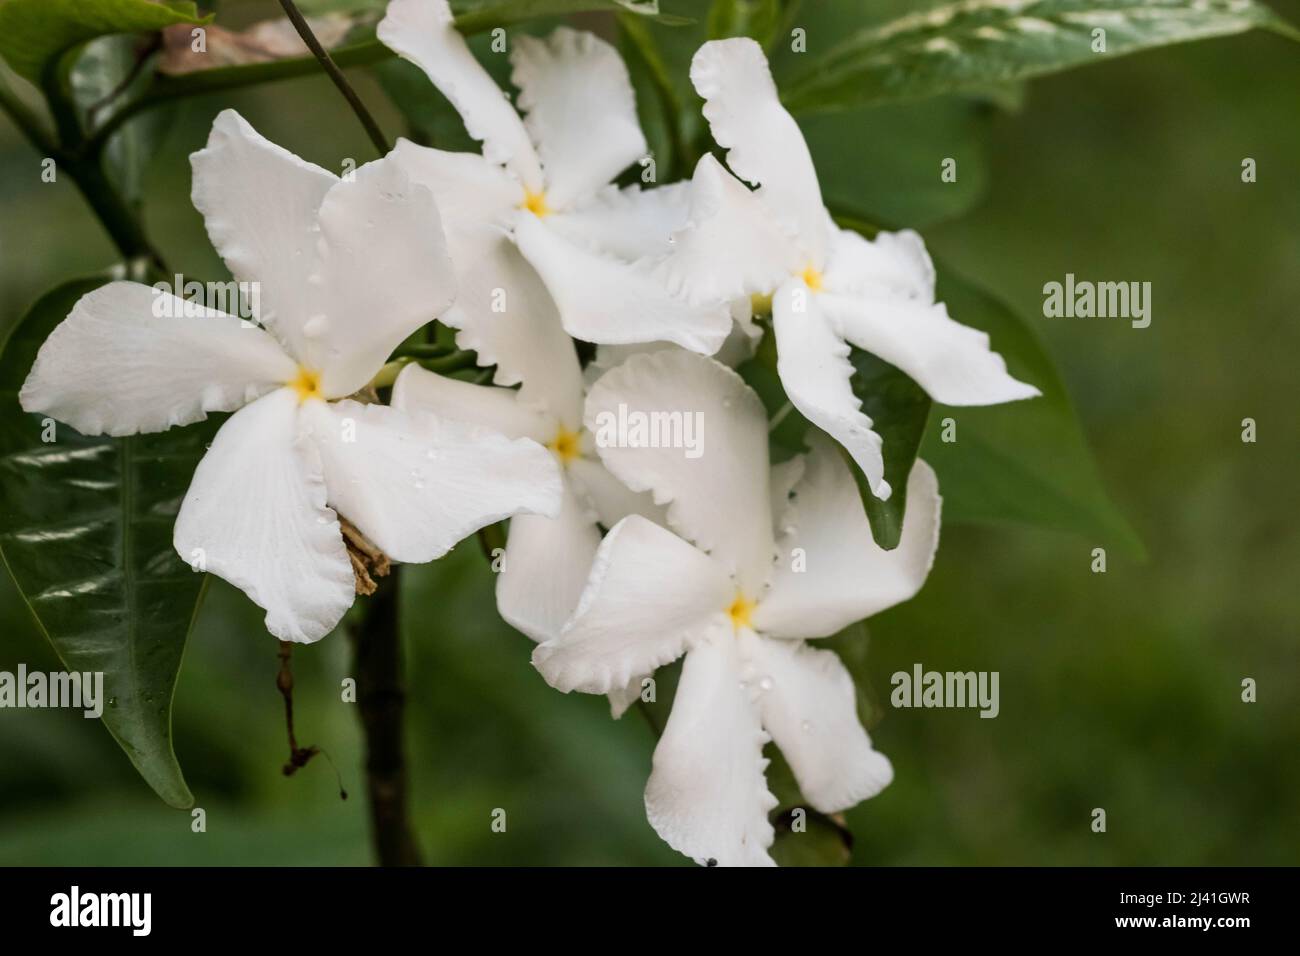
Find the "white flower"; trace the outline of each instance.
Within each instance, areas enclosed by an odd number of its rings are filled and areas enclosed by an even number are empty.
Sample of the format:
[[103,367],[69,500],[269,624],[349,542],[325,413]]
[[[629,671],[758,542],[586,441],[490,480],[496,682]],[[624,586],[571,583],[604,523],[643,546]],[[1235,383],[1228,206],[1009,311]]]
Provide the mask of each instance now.
[[811,157],[797,124],[781,104],[761,47],[749,38],[736,38],[705,43],[692,59],[691,76],[716,141],[728,150],[727,163],[740,178],[761,187],[753,193],[726,173],[710,155],[701,160],[692,182],[691,224],[675,236],[675,251],[659,268],[667,285],[697,300],[771,295],[780,377],[791,401],[808,419],[844,445],[867,477],[877,497],[888,498],[879,439],[852,390],[848,342],[876,355],[907,373],[939,403],[958,406],[991,404],[1038,396],[1040,391],[1011,377],[1001,356],[991,350],[987,334],[954,321],[934,298],[935,272],[921,239],[915,232],[881,233],[873,242],[836,226],[825,208]]
[[[577,423],[567,424],[547,407],[520,400],[520,392],[495,386],[481,386],[438,375],[416,366],[406,367],[393,385],[393,407],[415,413],[430,412],[441,418],[478,425],[514,438],[529,438],[547,446],[561,466],[564,482],[561,508],[557,516],[519,515],[511,519],[506,550],[502,556],[496,590],[498,610],[506,621],[537,642],[555,638],[576,607],[601,538],[598,524],[610,527],[632,512],[656,521],[664,520],[648,494],[635,494],[610,474],[595,456],[592,436]],[[556,391],[560,386],[552,383],[538,391]],[[581,406],[581,389],[572,401]]]
[[[683,222],[685,184],[648,190],[614,188],[609,182],[647,151],[627,70],[613,47],[590,34],[559,27],[545,41],[524,35],[512,37],[513,82],[519,87],[523,120],[456,31],[446,0],[391,0],[377,33],[385,44],[420,67],[459,112],[470,135],[483,143],[483,155],[447,152],[400,141],[393,153],[415,181],[430,187],[442,209],[461,290],[456,304],[443,321],[462,330],[458,343],[479,353],[482,363],[498,365],[497,384],[529,383],[528,368],[544,367],[554,355],[531,347],[534,330],[559,320],[574,338],[608,344],[669,341],[709,355],[717,350],[733,326],[726,304],[716,300],[700,303],[672,294],[651,268],[651,260],[668,252],[671,232]],[[542,282],[555,301],[547,301]],[[512,321],[500,320],[504,308]]]
[[810,453],[768,470],[767,424],[760,400],[733,371],[712,360],[675,349],[634,356],[596,383],[585,404],[588,426],[623,405],[627,414],[673,411],[699,412],[705,424],[704,454],[694,459],[673,448],[601,447],[600,454],[608,469],[632,489],[652,491],[674,533],[635,514],[618,523],[603,540],[577,610],[561,635],[538,646],[533,661],[553,687],[607,694],[686,654],[672,713],[655,752],[645,803],[650,823],[670,845],[701,863],[770,864],[772,798],[766,789],[762,749],[770,734],[792,768],[805,798],[818,811],[836,813],[876,793],[892,779],[890,763],[874,750],[856,715],[852,680],[836,655],[806,644],[913,596],[926,578],[937,544],[940,502],[934,473],[918,459],[909,477],[907,513],[900,546],[886,553],[875,545],[852,475],[828,438],[815,434]]
[[263,329],[217,311],[171,301],[172,310],[155,310],[155,289],[138,283],[114,282],[83,297],[43,345],[20,395],[23,409],[48,413],[86,434],[133,435],[200,421],[210,412],[238,411],[223,424],[197,469],[176,521],[173,545],[184,560],[236,584],[266,611],[267,630],[282,640],[311,642],[331,631],[354,600],[354,577],[336,511],[397,562],[431,561],[477,528],[522,510],[555,514],[561,489],[553,458],[535,444],[345,399],[370,381],[397,344],[448,306],[455,286],[433,198],[387,159],[364,165],[346,182],[265,140],[233,110],[218,115],[206,148],[193,155],[195,206],[203,213],[210,238],[238,280],[260,284]]

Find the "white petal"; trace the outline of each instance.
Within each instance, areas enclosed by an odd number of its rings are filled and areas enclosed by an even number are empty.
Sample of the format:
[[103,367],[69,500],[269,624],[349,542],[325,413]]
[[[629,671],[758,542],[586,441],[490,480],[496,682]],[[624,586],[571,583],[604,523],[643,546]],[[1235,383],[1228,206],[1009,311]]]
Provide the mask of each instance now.
[[831,651],[815,649],[802,642],[773,641],[744,632],[741,650],[747,660],[746,678],[760,689],[758,699],[763,727],[769,732],[788,762],[805,799],[819,812],[835,814],[879,793],[893,779],[893,768],[887,758],[875,750],[857,716],[854,682],[838,656]]
[[652,827],[669,845],[703,865],[738,866],[774,866],[767,851],[776,837],[767,815],[778,803],[767,789],[762,748],[769,738],[761,729],[758,709],[742,683],[736,641],[729,633],[694,646],[686,656],[671,713],[653,756],[653,769],[645,793],[647,816]]
[[553,455],[528,439],[510,440],[499,434],[426,415],[411,416],[388,407],[346,400],[333,403],[310,401],[303,406],[303,416],[320,451],[331,505],[392,559],[407,563],[427,562],[442,556],[463,538],[486,525],[521,512],[557,514],[561,491],[560,476]]
[[855,232],[837,228],[834,232],[829,260],[822,278],[826,291],[839,294],[895,296],[927,303],[934,301],[936,275],[934,267],[921,237],[912,230],[880,233],[871,241]]
[[646,142],[639,125],[632,86],[625,65],[612,46],[592,34],[558,26],[545,40],[522,34],[514,38],[512,83],[519,88],[518,106],[526,115],[526,126],[537,148],[546,179],[547,201],[552,208],[562,209],[596,192],[646,152]]
[[576,609],[600,542],[600,535],[591,513],[579,501],[566,483],[559,514],[554,518],[522,514],[511,519],[507,546],[497,581],[496,594],[498,611],[508,623],[535,641],[540,642],[557,638],[564,624]]
[[[118,436],[159,431],[202,420],[211,411],[231,411],[294,378],[297,367],[268,333],[229,315],[196,306],[137,282],[113,282],[82,296],[41,347],[18,397],[24,411],[46,413],[88,435],[103,434]],[[169,309],[173,317],[155,314]]]
[[778,352],[778,373],[791,403],[809,420],[844,445],[868,479],[874,494],[883,500],[889,497],[890,487],[883,477],[882,439],[872,429],[873,421],[860,411],[861,402],[853,392],[850,381],[855,369],[849,360],[850,349],[823,312],[824,294],[814,293],[799,279],[784,284],[773,297],[773,320]]
[[483,155],[491,162],[507,166],[528,189],[536,191],[543,187],[541,168],[523,122],[507,98],[484,68],[475,59],[463,37],[456,29],[446,0],[390,0],[386,14],[377,27],[377,37],[388,47],[420,67],[460,115],[470,136],[483,143]]
[[732,626],[726,613],[735,592],[722,566],[671,533],[635,514],[618,523],[601,542],[577,609],[560,636],[537,647],[532,661],[551,685],[565,692],[607,693],[672,661],[713,631],[731,634]]
[[689,74],[697,92],[705,99],[704,114],[719,145],[728,149],[727,164],[740,178],[762,187],[760,195],[782,219],[796,226],[801,246],[815,267],[823,267],[832,224],[826,212],[812,159],[797,123],[783,107],[761,47],[751,38],[733,38],[705,43],[694,56]]
[[706,155],[698,164],[690,186],[690,208],[687,225],[673,236],[673,251],[656,268],[669,288],[689,297],[692,301],[731,300],[756,294],[769,294],[788,276],[801,272],[808,265],[789,233],[773,215],[764,201],[724,170],[711,155]]
[[416,414],[431,413],[442,419],[480,426],[512,438],[529,438],[544,445],[555,437],[557,423],[553,417],[519,400],[519,392],[509,389],[475,384],[443,376],[412,364],[404,367],[393,385],[391,406],[400,411]]
[[265,623],[269,633],[283,641],[314,642],[332,630],[355,600],[354,577],[335,512],[328,507],[320,460],[315,446],[300,435],[298,397],[291,389],[279,389],[245,407],[224,423],[197,468],[174,525],[174,547],[183,560],[219,576],[240,588],[266,612]]
[[610,702],[611,716],[615,720],[620,719],[625,712],[638,701],[645,687],[644,682],[650,675],[643,675],[631,679],[626,686],[612,690],[607,696]]
[[457,241],[459,233],[493,224],[500,229],[507,229],[513,220],[513,212],[524,203],[525,191],[518,181],[500,166],[475,153],[445,151],[419,145],[400,137],[389,156],[390,161],[402,167],[412,181],[428,188],[434,195],[455,261],[458,257]]
[[617,478],[599,461],[584,457],[580,457],[568,463],[568,471],[572,481],[582,497],[591,504],[600,522],[607,528],[611,528],[629,514],[638,514],[653,522],[667,526],[665,509],[655,504],[650,492],[633,492]]
[[295,357],[300,356],[301,328],[309,316],[310,305],[305,300],[306,284],[315,264],[318,212],[327,192],[340,181],[333,173],[303,160],[261,136],[235,110],[226,109],[215,118],[206,147],[190,156],[193,172],[192,203],[203,216],[211,242],[237,280],[259,283],[259,321],[270,329]]
[[547,216],[547,224],[574,243],[596,251],[602,251],[629,261],[665,255],[672,250],[673,234],[685,226],[688,218],[689,183],[680,182],[647,189],[634,185],[621,189],[609,186],[581,204]]
[[[668,504],[667,521],[679,533],[719,561],[751,600],[757,597],[769,577],[775,552],[769,507],[767,425],[763,404],[736,373],[713,360],[678,350],[636,355],[600,379],[589,393],[585,420],[605,467],[634,491],[652,491],[657,504]],[[653,429],[661,447],[646,447],[652,439],[650,430],[635,431],[636,422],[653,423],[675,413],[682,428]],[[696,432],[689,435],[684,426],[690,421]],[[695,448],[684,447],[689,436]]]
[[1039,389],[1014,379],[1007,371],[1004,359],[991,349],[988,334],[952,320],[943,304],[926,305],[895,298],[862,298],[825,294],[820,297],[826,314],[844,338],[907,373],[936,401],[951,406],[987,405],[1040,396]]
[[556,303],[565,329],[576,338],[601,344],[621,344],[667,341],[704,354],[712,354],[722,345],[732,325],[726,303],[691,304],[669,292],[661,280],[652,274],[649,265],[628,263],[590,251],[571,242],[532,214],[521,214],[514,233],[520,249],[544,281]]
[[514,182],[475,155],[448,153],[400,142],[393,155],[413,179],[431,189],[438,200],[457,277],[458,298],[441,320],[459,331],[456,340],[459,347],[477,352],[479,365],[496,366],[495,383],[504,386],[521,385],[522,400],[543,405],[570,428],[576,428],[581,419],[582,375],[574,346],[563,327],[548,290],[508,236],[523,194]]
[[306,353],[302,360],[322,372],[321,389],[327,397],[344,397],[367,385],[393,349],[418,328],[443,312],[455,296],[455,280],[434,198],[428,189],[411,181],[399,164],[383,159],[356,169],[354,180],[342,180],[324,197],[319,218],[318,268],[311,287],[312,312],[302,329]]
[[812,450],[803,458],[806,466],[780,523],[785,532],[778,540],[779,556],[769,592],[754,612],[754,629],[769,637],[819,638],[829,636],[854,623],[913,597],[928,576],[938,544],[941,502],[934,473],[921,459],[915,462],[907,483],[907,505],[899,546],[886,552],[875,544],[856,485],[847,465],[825,435],[811,435]]

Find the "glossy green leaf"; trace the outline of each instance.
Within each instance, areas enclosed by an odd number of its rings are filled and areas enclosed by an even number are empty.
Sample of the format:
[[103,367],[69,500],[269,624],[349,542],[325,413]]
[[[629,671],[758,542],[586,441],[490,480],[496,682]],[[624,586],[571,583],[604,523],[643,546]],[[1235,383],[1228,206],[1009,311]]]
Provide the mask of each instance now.
[[[920,453],[936,469],[944,502],[944,521],[1017,522],[1076,532],[1137,557],[1145,555],[1141,541],[1108,495],[1070,399],[1052,361],[1027,323],[1000,301],[940,266],[938,295],[956,320],[989,333],[993,348],[1005,357],[1011,374],[1040,388],[1042,397],[1000,405],[975,408],[934,407]],[[951,418],[956,441],[943,441],[944,422]]]
[[873,421],[873,428],[883,441],[884,475],[892,490],[890,497],[883,502],[871,492],[867,479],[847,452],[839,446],[855,478],[877,544],[888,551],[897,547],[900,540],[906,505],[908,479],[924,433],[931,405],[930,397],[909,376],[875,356],[853,347],[849,356],[855,370],[851,383],[854,393],[861,402],[861,410]]
[[174,0],[158,3],[147,0],[5,0],[0,6],[0,54],[15,72],[34,82],[40,82],[47,65],[71,48],[97,37],[118,34],[151,32],[174,24],[207,23],[212,18],[199,16],[193,2]]
[[1023,0],[1013,3],[996,0],[961,0],[926,10],[912,12],[884,23],[873,24],[838,44],[782,89],[789,108],[802,111],[832,110],[884,101],[930,96],[1036,76],[1165,45],[1265,28],[1296,37],[1296,31],[1264,5],[1252,0]]
[[171,806],[188,807],[194,802],[173,752],[171,733],[172,697],[186,641],[206,578],[193,572],[172,550],[173,521],[195,467],[216,425],[211,422],[158,434],[118,439],[82,436],[68,426],[20,410],[16,396],[42,343],[80,297],[108,280],[95,277],[66,283],[43,296],[14,328],[0,357],[0,555],[45,635],[69,671],[103,671],[106,702],[102,720],[149,785]]

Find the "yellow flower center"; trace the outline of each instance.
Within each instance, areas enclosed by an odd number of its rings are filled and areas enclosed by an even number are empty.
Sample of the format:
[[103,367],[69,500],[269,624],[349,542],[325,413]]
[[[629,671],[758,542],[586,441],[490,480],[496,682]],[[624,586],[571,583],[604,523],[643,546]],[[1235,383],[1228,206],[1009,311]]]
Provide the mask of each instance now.
[[816,292],[822,291],[823,285],[823,277],[821,272],[811,265],[808,265],[802,272],[801,277],[810,290]]
[[299,366],[296,377],[286,384],[297,393],[300,404],[309,400],[323,398],[320,388],[320,373],[304,366]]
[[736,631],[746,628],[752,629],[752,614],[756,606],[756,602],[751,601],[741,593],[738,592],[733,602],[727,611]]
[[581,455],[581,445],[580,432],[570,431],[561,424],[552,440],[547,446],[556,456],[562,464],[566,466]]
[[524,199],[520,207],[526,209],[540,218],[548,215],[551,211],[544,191],[535,192],[530,190],[526,190]]

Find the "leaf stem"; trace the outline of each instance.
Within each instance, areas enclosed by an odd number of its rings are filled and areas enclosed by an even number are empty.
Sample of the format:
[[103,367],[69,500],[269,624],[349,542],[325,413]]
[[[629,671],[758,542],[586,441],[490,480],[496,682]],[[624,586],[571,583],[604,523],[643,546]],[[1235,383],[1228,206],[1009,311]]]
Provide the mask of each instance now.
[[305,18],[292,0],[280,0],[281,5],[296,30],[355,113],[381,157],[387,154],[390,147],[381,129],[329,53],[315,36]]
[[366,602],[360,625],[354,628],[354,672],[357,683],[357,699],[366,745],[366,777],[371,820],[372,842],[378,863],[383,866],[419,866],[422,860],[409,817],[408,786],[403,735],[405,702],[398,623],[398,589],[401,567],[394,564],[388,578]]

